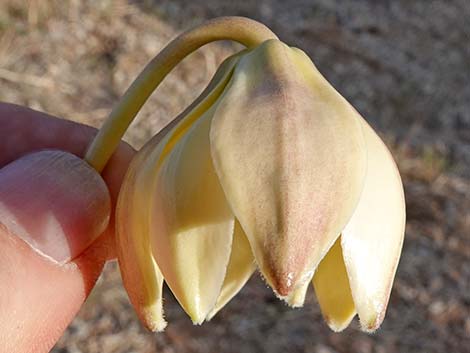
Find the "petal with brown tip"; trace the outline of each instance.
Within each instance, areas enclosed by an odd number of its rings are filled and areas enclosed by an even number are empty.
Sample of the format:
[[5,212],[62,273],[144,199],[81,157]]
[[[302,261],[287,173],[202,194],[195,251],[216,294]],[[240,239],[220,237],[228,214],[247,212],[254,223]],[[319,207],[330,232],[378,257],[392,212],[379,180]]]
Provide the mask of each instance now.
[[241,58],[236,67],[231,82],[221,98],[211,128],[211,150],[217,174],[232,209],[249,239],[257,264],[270,286],[282,297],[288,296],[299,285],[311,277],[315,268],[331,246],[350,218],[359,199],[365,173],[365,148],[361,127],[354,110],[318,72],[311,62],[307,65],[302,55],[276,39],[264,43]]

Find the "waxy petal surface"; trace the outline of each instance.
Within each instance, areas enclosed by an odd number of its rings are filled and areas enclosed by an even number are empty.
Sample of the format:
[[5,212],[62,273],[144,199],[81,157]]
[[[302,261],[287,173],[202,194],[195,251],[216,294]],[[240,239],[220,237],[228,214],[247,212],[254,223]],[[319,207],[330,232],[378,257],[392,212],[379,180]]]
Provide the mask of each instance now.
[[311,281],[311,278],[310,278],[296,288],[291,292],[289,296],[282,298],[288,305],[294,308],[298,308],[303,306],[305,301],[306,294],[310,285]]
[[216,304],[224,279],[231,251],[235,220],[213,168],[209,142],[209,133],[212,108],[206,114],[195,122],[188,131],[172,148],[162,165],[157,180],[153,200],[151,227],[151,238],[155,258],[170,288],[184,309],[195,323],[202,323]]
[[148,174],[143,173],[143,164],[148,156],[149,149],[143,149],[132,161],[121,188],[116,211],[116,237],[118,258],[123,281],[131,301],[141,321],[152,331],[161,331],[167,326],[163,316],[162,297],[163,276],[154,260],[149,237],[150,233],[148,223],[150,208],[148,204],[148,195],[146,190],[138,185],[149,185]]
[[241,58],[236,67],[231,82],[220,100],[211,128],[211,149],[216,171],[228,201],[248,238],[257,262],[263,275],[280,297],[288,297],[297,286],[311,277],[315,268],[331,246],[348,221],[358,202],[363,183],[366,162],[365,147],[360,123],[354,110],[318,72],[312,63],[306,65],[301,54],[278,41],[272,40],[264,43]]
[[154,331],[160,331],[167,325],[163,318],[162,299],[162,292],[163,276],[154,258],[151,235],[151,220],[154,216],[151,212],[153,196],[157,178],[162,161],[172,148],[185,134],[194,122],[208,110],[221,94],[230,77],[238,57],[234,56],[229,58],[222,64],[205,90],[189,107],[143,147],[131,163],[120,191],[116,214],[117,248],[119,262],[124,284],[135,309],[143,323],[150,329]]
[[348,277],[343,258],[340,237],[338,239],[320,263],[313,278],[313,283],[317,299],[326,322],[333,331],[338,332],[344,330],[349,324],[356,314],[355,307],[351,293]]
[[405,202],[403,188],[399,173],[395,163],[388,149],[377,135],[365,121],[362,121],[368,154],[368,163],[367,174],[364,189],[358,206],[342,234],[342,246],[353,297],[363,330],[372,331],[379,327],[384,317],[403,242],[405,225]]
[[238,221],[235,222],[235,223],[231,254],[224,281],[220,294],[215,307],[208,316],[207,320],[212,319],[218,311],[228,303],[241,289],[246,283],[256,269],[255,261],[251,251],[250,245]]

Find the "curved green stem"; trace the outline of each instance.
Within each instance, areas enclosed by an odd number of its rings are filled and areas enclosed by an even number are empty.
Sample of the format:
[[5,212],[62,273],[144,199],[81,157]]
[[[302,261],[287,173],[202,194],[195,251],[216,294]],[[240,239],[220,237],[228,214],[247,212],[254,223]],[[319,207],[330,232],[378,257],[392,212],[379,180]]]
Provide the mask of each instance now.
[[277,39],[276,35],[261,23],[242,17],[219,17],[185,32],[177,37],[164,48],[144,69],[127,90],[124,95],[112,111],[110,115],[89,147],[84,158],[87,162],[99,172],[101,172],[118,145],[128,127],[148,98],[173,68],[188,55],[202,46],[213,41],[229,39],[240,43],[249,48],[256,46],[269,39]]

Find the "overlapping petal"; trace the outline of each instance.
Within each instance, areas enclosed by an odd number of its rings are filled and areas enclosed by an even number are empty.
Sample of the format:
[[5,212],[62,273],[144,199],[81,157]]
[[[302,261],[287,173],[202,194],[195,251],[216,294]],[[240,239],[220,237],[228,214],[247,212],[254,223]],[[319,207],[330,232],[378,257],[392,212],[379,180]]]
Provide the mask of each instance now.
[[150,220],[150,235],[153,246],[153,253],[166,281],[179,302],[195,323],[201,323],[216,304],[224,279],[230,256],[235,220],[213,169],[209,143],[209,132],[212,109],[192,124],[188,132],[174,145],[160,168],[153,196],[152,211],[153,216]]
[[320,263],[313,278],[313,283],[317,299],[326,322],[333,331],[338,332],[347,327],[356,314],[355,307],[351,293],[348,277],[344,262],[340,238],[338,238],[327,254]]
[[155,262],[151,248],[149,229],[149,223],[144,220],[150,219],[150,209],[148,205],[148,195],[145,188],[135,186],[150,184],[149,175],[142,172],[146,158],[152,149],[144,149],[135,157],[130,166],[122,185],[116,211],[116,218],[117,250],[121,274],[130,299],[142,322],[152,331],[161,331],[167,326],[163,316],[162,297],[163,276]]
[[238,59],[234,56],[226,60],[221,66],[211,82],[199,98],[178,117],[143,147],[139,152],[130,165],[120,193],[116,213],[117,243],[119,261],[124,284],[131,300],[139,316],[148,328],[154,331],[163,329],[166,324],[163,318],[162,301],[162,292],[163,276],[155,260],[152,244],[153,231],[151,221],[154,217],[152,211],[153,199],[162,162],[171,151],[173,146],[183,138],[194,122],[207,112],[220,95],[231,76],[234,65]]
[[360,124],[354,114],[354,110],[331,86],[318,72],[311,62],[308,66],[299,52],[276,40],[270,40],[243,56],[237,65],[230,83],[221,99],[214,116],[211,131],[211,148],[216,171],[229,203],[247,236],[261,271],[268,282],[280,296],[289,296],[293,290],[312,276],[314,269],[333,243],[348,221],[358,202],[362,187],[366,163],[365,145]]
[[403,243],[405,224],[405,202],[402,182],[396,165],[389,151],[382,141],[373,130],[362,118],[358,117],[362,123],[368,152],[368,165],[364,188],[358,205],[352,217],[343,232],[342,239],[342,249],[356,309],[360,319],[362,328],[367,331],[372,331],[378,328],[383,320],[394,277],[398,263]]
[[219,297],[215,306],[208,316],[208,321],[238,293],[252,275],[256,268],[255,261],[253,257],[249,242],[238,221],[235,221],[235,224],[233,237],[231,254],[224,281]]

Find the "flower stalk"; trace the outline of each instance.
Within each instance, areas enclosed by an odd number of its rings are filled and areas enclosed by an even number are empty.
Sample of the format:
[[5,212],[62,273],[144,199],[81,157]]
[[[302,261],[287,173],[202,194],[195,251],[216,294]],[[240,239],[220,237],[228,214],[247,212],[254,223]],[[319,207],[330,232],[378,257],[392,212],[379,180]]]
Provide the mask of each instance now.
[[221,17],[206,22],[201,25],[187,31],[178,36],[172,41],[154,58],[148,64],[131,85],[112,111],[88,149],[84,158],[96,171],[101,172],[118,145],[126,130],[149,97],[173,68],[187,56],[204,45],[219,40],[232,40],[250,48],[254,47],[269,39],[277,39],[276,35],[268,28],[261,23],[242,17]]

